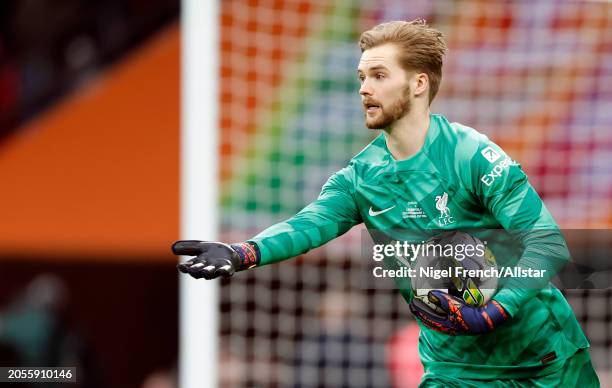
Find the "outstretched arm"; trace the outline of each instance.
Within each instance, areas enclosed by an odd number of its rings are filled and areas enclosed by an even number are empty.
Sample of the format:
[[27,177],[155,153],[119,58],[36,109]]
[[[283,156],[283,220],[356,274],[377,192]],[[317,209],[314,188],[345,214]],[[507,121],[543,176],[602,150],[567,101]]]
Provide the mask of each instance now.
[[197,256],[178,267],[180,270],[197,278],[211,279],[220,276],[230,276],[235,272],[257,266],[273,263],[302,254],[327,242],[345,233],[353,226],[362,222],[354,197],[353,171],[350,165],[331,176],[323,187],[319,197],[290,219],[272,226],[245,242],[231,245],[221,243],[197,241],[178,241],[173,246],[173,254]]

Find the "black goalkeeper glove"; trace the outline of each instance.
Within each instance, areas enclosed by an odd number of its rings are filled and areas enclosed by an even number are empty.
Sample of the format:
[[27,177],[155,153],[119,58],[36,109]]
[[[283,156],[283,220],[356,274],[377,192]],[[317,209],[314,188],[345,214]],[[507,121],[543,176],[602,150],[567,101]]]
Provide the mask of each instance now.
[[258,264],[260,256],[258,248],[256,244],[248,242],[231,245],[219,242],[210,242],[195,240],[179,240],[173,244],[172,250],[175,255],[197,256],[187,261],[177,265],[178,270],[188,274],[197,279],[201,278],[212,279],[219,277],[230,277],[237,271],[245,270]]

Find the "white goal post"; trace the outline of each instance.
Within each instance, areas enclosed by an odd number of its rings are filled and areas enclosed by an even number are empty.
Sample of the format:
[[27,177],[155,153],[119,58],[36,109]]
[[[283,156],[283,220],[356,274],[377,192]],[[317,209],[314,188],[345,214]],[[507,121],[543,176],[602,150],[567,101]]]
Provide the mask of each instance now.
[[[218,139],[218,104],[217,93],[219,4],[217,0],[181,0],[181,78],[180,201],[180,238],[215,240],[217,235],[218,161],[217,149]],[[187,276],[180,276],[179,373],[179,386],[185,388],[218,387],[217,359],[218,355],[218,282],[198,281]]]

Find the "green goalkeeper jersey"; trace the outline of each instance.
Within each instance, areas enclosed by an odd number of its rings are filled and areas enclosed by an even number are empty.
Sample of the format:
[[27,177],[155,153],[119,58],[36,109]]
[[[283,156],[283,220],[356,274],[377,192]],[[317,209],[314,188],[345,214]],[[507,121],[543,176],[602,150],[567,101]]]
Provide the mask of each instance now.
[[[473,229],[544,230],[548,233],[527,234],[523,241],[524,247],[517,267],[542,269],[548,262],[569,260],[569,254],[555,222],[519,166],[483,134],[457,123],[449,123],[443,116],[430,114],[430,123],[424,144],[420,151],[406,160],[396,161],[388,150],[383,133],[350,161],[348,166],[332,175],[323,187],[319,197],[290,219],[272,226],[250,240],[259,246],[261,256],[260,265],[277,262],[306,252],[346,232],[352,227],[363,222],[370,231],[393,230],[468,230]],[[549,373],[561,367],[564,361],[578,350],[590,346],[570,307],[559,290],[546,280],[538,287],[522,287],[519,280],[512,286],[503,286],[494,297],[513,317],[491,333],[477,336],[451,336],[433,331],[422,324],[419,349],[421,358],[427,372],[472,379],[498,379],[532,377]],[[401,290],[405,298],[410,301],[412,292]]]

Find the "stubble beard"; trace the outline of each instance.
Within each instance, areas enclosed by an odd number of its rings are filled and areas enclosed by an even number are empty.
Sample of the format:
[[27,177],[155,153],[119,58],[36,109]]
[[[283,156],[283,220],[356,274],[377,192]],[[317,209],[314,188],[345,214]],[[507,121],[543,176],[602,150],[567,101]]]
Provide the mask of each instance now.
[[365,120],[366,126],[370,129],[383,129],[388,128],[395,122],[409,113],[411,108],[410,95],[410,86],[405,87],[402,98],[399,99],[391,104],[391,106],[387,109],[381,106],[381,113],[376,117],[370,119],[367,115],[367,111],[365,114]]

